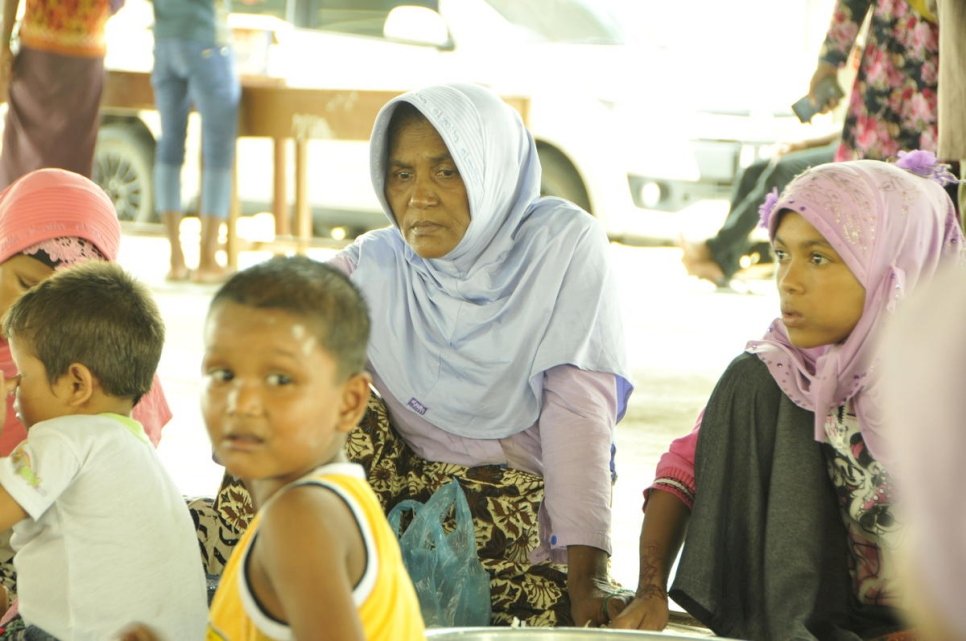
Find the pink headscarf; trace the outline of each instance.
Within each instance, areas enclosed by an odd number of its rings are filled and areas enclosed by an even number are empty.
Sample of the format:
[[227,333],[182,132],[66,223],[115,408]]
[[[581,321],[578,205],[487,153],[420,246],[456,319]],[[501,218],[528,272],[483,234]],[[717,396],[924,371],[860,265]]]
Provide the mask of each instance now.
[[0,263],[39,243],[56,238],[67,237],[81,238],[90,242],[109,260],[116,261],[121,234],[113,203],[99,186],[81,175],[59,169],[40,169],[27,174],[0,192]]
[[[26,251],[33,252],[39,244],[50,254],[52,244],[48,242],[58,238],[59,252],[55,257],[60,264],[71,264],[90,258],[92,254],[83,247],[87,242],[93,245],[102,256],[113,262],[117,257],[121,233],[113,203],[100,187],[82,175],[60,169],[44,168],[28,173],[0,192],[0,263]],[[156,376],[151,390],[142,398],[132,412],[133,417],[143,425],[146,433],[155,445],[159,442],[161,429],[171,419],[171,412]],[[0,456],[7,456],[26,436],[26,431],[12,409],[12,397],[7,397],[6,421],[0,436]],[[6,340],[0,337],[0,368],[8,377],[17,373]],[[86,243],[72,242],[79,238]]]
[[[825,442],[824,420],[830,410],[851,399],[865,443],[874,457],[884,464],[881,403],[873,335],[911,288],[928,279],[951,258],[961,256],[963,238],[952,201],[939,183],[883,161],[862,160],[816,166],[800,175],[788,185],[771,211],[791,210],[801,215],[831,244],[866,291],[863,315],[847,339],[843,343],[804,350],[792,345],[781,319],[776,319],[762,340],[750,341],[746,350],[759,356],[785,394],[800,407],[815,412],[815,440]],[[773,239],[780,216],[771,216],[767,226]]]

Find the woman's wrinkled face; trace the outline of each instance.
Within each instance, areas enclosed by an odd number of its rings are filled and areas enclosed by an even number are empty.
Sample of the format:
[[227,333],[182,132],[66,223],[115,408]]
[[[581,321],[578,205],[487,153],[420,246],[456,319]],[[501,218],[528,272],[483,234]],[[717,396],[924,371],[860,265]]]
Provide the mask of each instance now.
[[388,157],[385,194],[396,222],[405,240],[419,256],[430,259],[443,257],[455,248],[463,237],[470,222],[470,214],[467,192],[454,160],[439,134],[426,120],[408,120],[401,125],[397,133],[391,137]]
[[784,213],[776,230],[773,246],[778,263],[777,281],[781,304],[782,319],[792,344],[802,349],[839,343],[848,337],[862,316],[865,300],[865,290],[843,260],[822,235],[799,214],[791,211]]
[[32,257],[19,253],[0,264],[0,317],[28,290],[50,277],[54,272],[53,268]]

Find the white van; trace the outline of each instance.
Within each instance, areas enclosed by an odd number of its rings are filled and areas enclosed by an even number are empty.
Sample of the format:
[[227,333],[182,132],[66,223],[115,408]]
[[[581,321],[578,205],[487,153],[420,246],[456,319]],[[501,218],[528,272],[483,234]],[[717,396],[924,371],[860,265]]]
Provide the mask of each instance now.
[[[235,3],[232,19],[241,71],[282,77],[293,86],[403,90],[444,81],[479,82],[508,95],[529,97],[528,125],[537,142],[543,170],[542,192],[570,199],[600,219],[612,238],[632,236],[655,242],[672,242],[680,231],[675,211],[694,199],[723,196],[728,190],[744,147],[774,142],[750,135],[747,142],[733,137],[698,146],[685,139],[694,120],[692,110],[666,89],[684,81],[640,42],[627,42],[614,10],[621,0],[249,0]],[[350,234],[387,224],[369,183],[367,144],[361,141],[311,141],[309,146],[309,196],[318,235],[338,227]],[[149,113],[105,113],[97,151],[95,178],[115,199],[121,219],[156,220],[151,201],[150,169],[157,132],[156,118]],[[112,23],[128,12],[123,28],[111,23],[107,67],[150,69],[150,50],[144,56],[143,43],[150,42],[150,5],[130,0]],[[239,144],[239,193],[245,213],[270,210],[271,178],[264,159],[272,157],[269,140],[243,139]],[[186,171],[186,200],[197,192],[197,178]],[[144,32],[132,27],[132,16],[141,16]]]

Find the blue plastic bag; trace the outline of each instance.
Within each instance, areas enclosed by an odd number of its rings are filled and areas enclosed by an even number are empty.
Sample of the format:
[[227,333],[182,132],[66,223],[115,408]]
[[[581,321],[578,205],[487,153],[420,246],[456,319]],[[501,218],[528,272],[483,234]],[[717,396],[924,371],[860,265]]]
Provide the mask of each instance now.
[[[411,500],[402,501],[390,510],[388,519],[399,540],[404,563],[416,588],[424,621],[427,627],[454,627],[489,626],[491,616],[490,580],[477,555],[474,523],[463,491],[458,481],[454,480],[436,490],[425,504]],[[401,517],[407,511],[413,511],[413,519],[405,530],[401,533]],[[444,524],[451,515],[455,525],[453,531],[445,531]]]

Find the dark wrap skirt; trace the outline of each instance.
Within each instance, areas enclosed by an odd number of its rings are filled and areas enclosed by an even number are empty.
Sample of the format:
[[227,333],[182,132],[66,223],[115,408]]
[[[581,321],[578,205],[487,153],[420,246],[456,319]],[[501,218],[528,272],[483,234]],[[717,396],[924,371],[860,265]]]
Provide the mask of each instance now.
[[881,636],[900,627],[891,609],[859,605],[852,592],[846,532],[826,466],[824,446],[814,440],[813,414],[795,405],[782,392],[759,357],[745,353],[733,360],[713,391],[703,417],[697,449],[695,468],[697,491],[682,554],[669,596],[719,636],[762,641],[803,640],[857,641]]
[[36,169],[47,167],[62,168],[91,178],[94,152],[99,124],[99,108],[105,80],[104,58],[69,56],[22,47],[14,59],[0,158],[0,188],[4,188],[18,178]]

